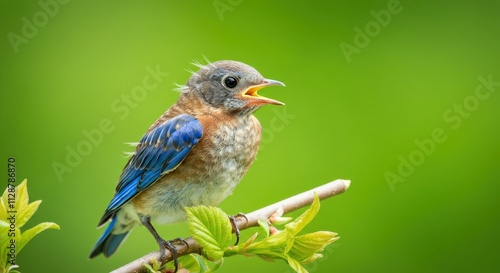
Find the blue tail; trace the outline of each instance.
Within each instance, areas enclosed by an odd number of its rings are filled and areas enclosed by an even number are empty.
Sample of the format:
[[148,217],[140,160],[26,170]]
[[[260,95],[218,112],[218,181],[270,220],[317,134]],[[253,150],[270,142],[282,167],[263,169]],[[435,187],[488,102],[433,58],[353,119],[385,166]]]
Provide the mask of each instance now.
[[102,253],[106,257],[111,256],[118,248],[123,240],[125,239],[129,232],[127,232],[120,234],[113,234],[111,233],[116,223],[117,217],[113,217],[111,222],[105,230],[92,250],[89,258],[93,258],[97,256]]

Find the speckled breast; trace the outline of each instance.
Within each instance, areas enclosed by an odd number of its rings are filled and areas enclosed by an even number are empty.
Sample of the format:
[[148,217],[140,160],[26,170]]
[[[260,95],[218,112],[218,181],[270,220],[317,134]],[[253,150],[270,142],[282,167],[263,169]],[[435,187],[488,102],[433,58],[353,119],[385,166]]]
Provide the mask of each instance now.
[[239,117],[232,122],[220,124],[207,139],[215,149],[207,149],[207,165],[212,165],[210,173],[207,182],[212,189],[208,188],[206,189],[208,193],[216,191],[215,195],[220,195],[210,198],[214,206],[219,203],[228,196],[246,173],[256,157],[261,137],[261,127],[255,116]]

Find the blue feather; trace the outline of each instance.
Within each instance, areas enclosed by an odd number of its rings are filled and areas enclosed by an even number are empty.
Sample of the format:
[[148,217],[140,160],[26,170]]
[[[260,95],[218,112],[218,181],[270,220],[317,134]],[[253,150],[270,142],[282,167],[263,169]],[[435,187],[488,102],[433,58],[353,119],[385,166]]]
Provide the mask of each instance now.
[[136,151],[124,169],[117,185],[115,195],[108,206],[99,224],[102,225],[109,219],[127,202],[144,190],[150,186],[165,174],[174,170],[185,158],[202,137],[203,129],[201,125],[197,119],[187,114],[181,114],[159,125],[148,132],[144,135],[137,146]]
[[[136,194],[137,186],[134,184],[139,183],[137,182],[135,183],[130,183],[121,189],[120,194],[116,194],[114,198],[113,198],[107,208],[112,210],[116,209],[120,206],[125,202],[131,198]],[[141,177],[137,177],[134,181],[138,181]]]
[[106,257],[111,256],[117,249],[120,245],[123,240],[125,239],[129,232],[127,232],[120,234],[112,234],[112,231],[116,223],[117,219],[118,218],[114,217],[108,227],[105,230],[92,250],[90,256],[92,258],[102,253]]

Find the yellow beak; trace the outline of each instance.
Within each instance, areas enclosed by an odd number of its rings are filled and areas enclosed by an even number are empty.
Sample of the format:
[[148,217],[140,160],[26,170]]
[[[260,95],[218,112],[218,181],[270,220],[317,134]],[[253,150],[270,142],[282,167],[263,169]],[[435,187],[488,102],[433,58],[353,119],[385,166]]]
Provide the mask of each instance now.
[[248,101],[249,101],[248,105],[251,106],[258,106],[266,104],[283,105],[284,105],[284,103],[279,101],[268,98],[258,95],[258,91],[263,88],[270,86],[285,86],[285,84],[279,81],[267,79],[265,79],[262,84],[253,85],[244,90],[242,94],[242,97]]

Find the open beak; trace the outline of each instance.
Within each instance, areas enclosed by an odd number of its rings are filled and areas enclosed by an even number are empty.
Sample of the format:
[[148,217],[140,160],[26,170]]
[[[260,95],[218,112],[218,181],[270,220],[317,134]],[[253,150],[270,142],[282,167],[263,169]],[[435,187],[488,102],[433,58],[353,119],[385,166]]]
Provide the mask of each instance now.
[[279,81],[267,79],[265,79],[261,84],[253,85],[243,91],[242,96],[244,99],[248,101],[248,105],[253,106],[258,106],[266,104],[283,105],[284,105],[284,103],[279,101],[268,98],[258,95],[258,91],[263,88],[270,86],[285,86],[285,84]]

